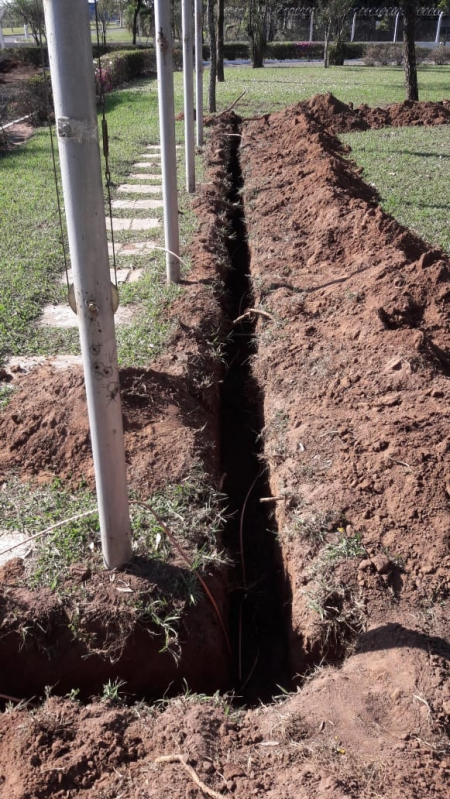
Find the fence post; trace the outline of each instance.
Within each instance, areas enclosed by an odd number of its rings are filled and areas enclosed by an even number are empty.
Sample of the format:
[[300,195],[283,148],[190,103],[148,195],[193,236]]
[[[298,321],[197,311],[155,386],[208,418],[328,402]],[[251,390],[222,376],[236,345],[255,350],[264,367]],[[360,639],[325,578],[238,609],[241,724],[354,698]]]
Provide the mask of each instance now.
[[171,15],[171,4],[165,0],[155,0],[155,31],[158,83],[159,117],[161,152],[165,240],[167,279],[168,283],[178,283],[180,279],[179,240],[178,207],[176,157],[173,70]]
[[131,559],[131,538],[120,396],[103,191],[88,5],[86,0],[44,0],[44,9],[64,198],[87,399],[104,561],[108,568],[119,567]]
[[193,13],[192,0],[182,0],[183,57],[184,112],[185,134],[186,188],[189,194],[195,192],[195,163],[194,140],[194,114],[193,91]]
[[202,0],[195,0],[195,48],[196,94],[196,142],[198,147],[203,146],[203,35]]

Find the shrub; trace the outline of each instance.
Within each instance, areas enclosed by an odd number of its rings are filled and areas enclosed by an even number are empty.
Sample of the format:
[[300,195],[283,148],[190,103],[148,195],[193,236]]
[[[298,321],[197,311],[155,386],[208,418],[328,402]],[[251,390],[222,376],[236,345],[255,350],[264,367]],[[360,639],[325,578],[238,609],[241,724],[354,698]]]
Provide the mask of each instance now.
[[43,54],[45,66],[48,66],[48,50],[46,46],[43,46],[41,55],[41,49],[36,47],[33,45],[23,45],[23,46],[12,48],[8,48],[7,53],[9,58],[19,63],[31,65],[38,67],[40,67],[42,63],[42,56]]
[[[366,46],[364,57],[364,63],[369,66],[375,66],[379,65],[384,66],[390,65],[401,66],[403,63],[403,49],[402,44],[392,43],[384,43],[382,44],[374,44]],[[419,64],[428,59],[430,52],[428,48],[420,47],[415,47],[416,57],[416,63]]]
[[267,47],[266,57],[282,60],[291,59],[304,59],[308,60],[323,59],[323,44],[316,42],[270,42]]
[[446,65],[450,63],[450,46],[439,45],[439,46],[431,50],[427,50],[427,56],[425,60],[432,62],[437,65]]
[[[243,59],[247,59],[250,57],[249,48],[249,44],[246,42],[224,42],[224,58],[228,60]],[[207,43],[203,45],[202,53],[203,51],[203,59],[209,60],[210,56],[210,47]]]
[[41,125],[54,118],[52,90],[49,74],[46,79],[41,73],[22,81],[13,106],[13,113],[16,118],[30,114],[33,115],[32,123],[36,125]]
[[122,84],[130,81],[138,77],[148,74],[155,69],[154,64],[154,54],[148,49],[138,49],[134,50],[124,50],[112,52],[101,57],[101,69],[96,61],[94,62],[95,68],[96,90],[98,95],[100,92],[100,80],[104,92],[107,92]]

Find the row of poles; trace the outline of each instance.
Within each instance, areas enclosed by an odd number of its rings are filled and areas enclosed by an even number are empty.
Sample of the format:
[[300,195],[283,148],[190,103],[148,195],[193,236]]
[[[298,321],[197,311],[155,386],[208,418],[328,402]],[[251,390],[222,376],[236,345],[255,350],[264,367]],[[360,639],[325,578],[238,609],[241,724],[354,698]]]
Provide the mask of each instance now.
[[[131,559],[132,551],[122,416],[104,203],[89,13],[87,0],[43,0],[63,192],[89,417],[103,555],[106,568],[119,568]],[[155,0],[155,10],[157,67],[167,280],[174,283],[180,280],[178,213],[172,42],[170,3],[166,0]],[[187,190],[195,191],[194,111],[193,106],[193,0],[183,0],[184,104]],[[203,143],[202,21],[202,0],[195,0],[197,146]]]

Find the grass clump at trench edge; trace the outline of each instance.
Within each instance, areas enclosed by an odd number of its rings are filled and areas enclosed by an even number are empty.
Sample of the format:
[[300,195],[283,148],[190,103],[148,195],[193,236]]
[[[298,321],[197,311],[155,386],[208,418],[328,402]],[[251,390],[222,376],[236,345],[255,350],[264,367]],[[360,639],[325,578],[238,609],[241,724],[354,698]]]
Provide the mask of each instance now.
[[378,189],[383,209],[397,219],[400,223],[413,230],[429,243],[440,247],[450,253],[450,231],[448,223],[450,208],[450,125],[432,127],[414,127],[383,129],[342,135],[340,139],[352,147],[351,158],[364,169],[364,179]]
[[[165,522],[178,544],[182,547],[191,563],[192,570],[182,571],[186,597],[194,601],[199,592],[194,570],[205,571],[225,563],[220,543],[224,520],[223,497],[208,484],[204,475],[193,472],[191,476],[179,484],[169,485],[141,503],[133,502],[130,507],[134,556],[151,559],[161,565],[170,563],[174,558],[173,546],[166,536],[164,530],[146,505],[150,505]],[[73,490],[57,479],[45,486],[37,486],[12,477],[3,484],[0,494],[0,552],[2,548],[2,534],[18,532],[28,537],[46,529],[57,523],[96,508],[95,495],[84,484]],[[45,585],[57,590],[65,580],[68,568],[75,563],[85,563],[94,571],[103,569],[98,514],[94,513],[60,527],[35,540],[31,554],[27,559],[27,583],[33,587]]]

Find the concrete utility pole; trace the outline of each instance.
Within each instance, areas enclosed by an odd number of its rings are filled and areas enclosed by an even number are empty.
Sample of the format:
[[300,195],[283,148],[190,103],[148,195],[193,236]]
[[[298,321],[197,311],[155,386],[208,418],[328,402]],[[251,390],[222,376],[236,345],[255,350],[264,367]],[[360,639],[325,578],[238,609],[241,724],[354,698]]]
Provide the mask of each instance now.
[[171,4],[165,0],[155,0],[155,31],[158,83],[159,114],[162,172],[164,222],[166,257],[167,283],[178,283],[180,279],[179,244],[178,207],[176,158],[174,99],[171,15]]
[[182,0],[183,57],[184,112],[185,126],[185,149],[186,171],[186,188],[189,193],[195,192],[195,163],[194,140],[194,118],[193,95],[193,11],[192,0]]
[[194,11],[195,19],[195,60],[196,82],[196,142],[198,147],[203,146],[203,54],[202,50],[203,44],[203,37],[202,0],[195,0],[195,7]]
[[44,7],[60,161],[76,304],[80,335],[94,464],[104,562],[107,568],[120,567],[131,559],[131,540],[120,395],[103,193],[88,4],[85,0],[44,0]]

